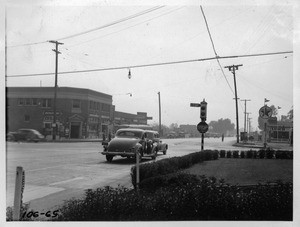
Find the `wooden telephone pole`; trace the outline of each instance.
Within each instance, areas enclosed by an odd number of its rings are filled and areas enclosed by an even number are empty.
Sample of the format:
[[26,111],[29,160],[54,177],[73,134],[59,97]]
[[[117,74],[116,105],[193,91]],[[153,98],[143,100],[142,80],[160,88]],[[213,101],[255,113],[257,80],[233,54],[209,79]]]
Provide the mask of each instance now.
[[57,90],[57,83],[58,65],[58,54],[60,54],[62,53],[58,51],[58,45],[63,45],[63,43],[59,43],[61,42],[51,40],[50,43],[54,43],[56,47],[55,49],[52,49],[56,54],[55,74],[55,78],[54,95],[53,112],[53,124],[52,126],[53,130],[52,139],[55,140],[56,140],[57,125],[56,120],[56,108]]
[[238,65],[226,66],[224,67],[227,68],[233,73],[234,80],[235,94],[236,111],[236,118],[237,130],[236,128],[237,134],[237,143],[239,143],[239,128],[238,111],[238,106],[237,89],[236,82],[235,71],[238,70],[239,65],[240,66],[242,66],[242,64]]

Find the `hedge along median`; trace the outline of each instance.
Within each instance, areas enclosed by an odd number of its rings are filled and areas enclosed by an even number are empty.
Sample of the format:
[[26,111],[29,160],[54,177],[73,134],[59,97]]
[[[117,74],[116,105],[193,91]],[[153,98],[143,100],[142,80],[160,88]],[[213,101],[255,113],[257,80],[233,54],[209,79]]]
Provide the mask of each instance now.
[[[140,165],[139,175],[140,177],[140,188],[143,187],[143,181],[150,178],[157,177],[155,178],[165,175],[177,172],[180,170],[188,168],[197,163],[205,161],[214,160],[218,159],[220,153],[216,150],[205,150],[199,152],[191,153],[187,155],[179,157],[174,157],[157,161],[152,163],[148,163]],[[132,185],[136,188],[136,166],[131,167],[131,175]]]
[[279,159],[293,159],[293,151],[287,150],[275,150],[271,148],[266,148],[268,149],[251,150],[243,151],[236,150],[232,151],[228,150],[230,151],[221,150],[220,153],[220,158],[242,158],[255,159],[259,158],[260,159],[274,159],[272,158]]
[[[73,199],[65,202],[64,206],[60,207],[60,216],[53,220],[64,221],[171,221],[180,220],[182,221],[201,220],[280,220],[291,221],[293,213],[293,184],[279,182],[273,185],[255,185],[247,187],[243,187],[227,184],[223,181],[203,176],[196,181],[192,181],[187,184],[173,185],[158,188],[155,193],[144,190],[135,190],[122,187],[115,188],[109,187],[99,188],[95,190],[87,190],[85,198],[81,199]],[[190,179],[196,179],[191,175]]]

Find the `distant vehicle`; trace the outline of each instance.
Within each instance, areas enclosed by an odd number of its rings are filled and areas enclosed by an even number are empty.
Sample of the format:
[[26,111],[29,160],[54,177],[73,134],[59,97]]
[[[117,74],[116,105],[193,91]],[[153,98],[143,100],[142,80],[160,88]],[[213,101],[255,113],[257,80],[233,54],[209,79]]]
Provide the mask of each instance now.
[[34,129],[20,129],[15,132],[11,132],[7,133],[6,138],[7,141],[24,141],[31,142],[29,141],[38,142],[45,138],[44,137],[41,133]]
[[135,158],[138,151],[141,160],[143,156],[144,157],[151,157],[153,160],[156,159],[157,147],[157,143],[153,142],[153,141],[148,139],[146,131],[142,129],[126,128],[122,128],[124,129],[119,129],[116,133],[114,138],[108,142],[104,141],[102,143],[104,150],[101,154],[106,155],[106,160],[111,163],[114,157],[114,156],[118,156],[130,158]]
[[153,142],[151,143],[156,143],[157,148],[156,153],[159,152],[163,152],[164,155],[166,155],[168,147],[168,145],[166,143],[162,142],[162,141],[159,137],[159,133],[157,131],[147,130],[146,129],[147,136],[147,140],[151,140]]

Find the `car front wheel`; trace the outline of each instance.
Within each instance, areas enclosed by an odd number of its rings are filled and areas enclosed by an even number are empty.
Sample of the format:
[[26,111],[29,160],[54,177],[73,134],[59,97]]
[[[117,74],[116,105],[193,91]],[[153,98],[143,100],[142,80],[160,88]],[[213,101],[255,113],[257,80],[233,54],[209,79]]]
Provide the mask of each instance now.
[[106,159],[108,162],[112,162],[113,158],[113,156],[111,155],[106,155]]

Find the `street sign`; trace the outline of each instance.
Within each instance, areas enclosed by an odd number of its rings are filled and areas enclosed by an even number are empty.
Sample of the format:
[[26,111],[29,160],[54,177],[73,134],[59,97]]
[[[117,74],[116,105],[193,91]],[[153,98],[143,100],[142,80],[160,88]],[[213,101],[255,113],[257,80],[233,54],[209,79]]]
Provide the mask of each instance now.
[[199,103],[190,103],[190,107],[200,107],[202,105]]
[[259,116],[264,119],[269,119],[272,115],[272,110],[269,106],[265,105],[266,106],[261,107],[259,111]]
[[209,127],[207,123],[205,122],[200,122],[197,126],[197,130],[201,133],[206,133],[207,132]]

